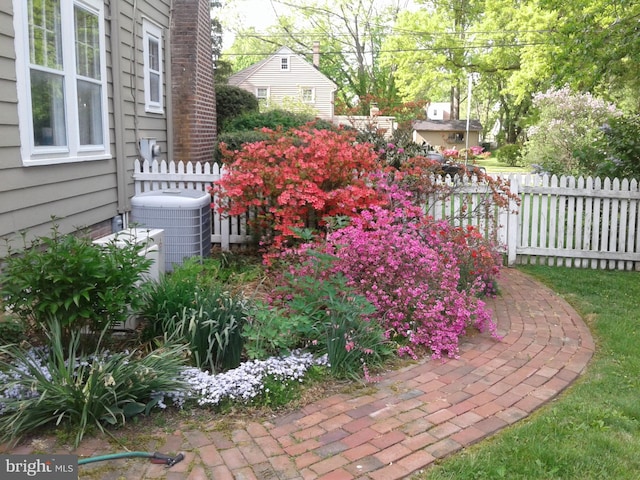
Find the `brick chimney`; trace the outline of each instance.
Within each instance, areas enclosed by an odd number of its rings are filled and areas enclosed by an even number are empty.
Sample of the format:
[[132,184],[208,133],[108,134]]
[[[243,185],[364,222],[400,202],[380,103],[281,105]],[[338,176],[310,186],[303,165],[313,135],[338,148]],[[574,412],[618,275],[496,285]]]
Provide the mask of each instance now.
[[216,137],[216,111],[211,33],[210,0],[173,0],[173,7],[171,33],[171,47],[172,64],[171,68],[173,120],[174,124],[174,153],[176,161],[212,161]]
[[320,43],[316,40],[313,44],[313,65],[317,68],[315,69],[319,69],[320,61]]

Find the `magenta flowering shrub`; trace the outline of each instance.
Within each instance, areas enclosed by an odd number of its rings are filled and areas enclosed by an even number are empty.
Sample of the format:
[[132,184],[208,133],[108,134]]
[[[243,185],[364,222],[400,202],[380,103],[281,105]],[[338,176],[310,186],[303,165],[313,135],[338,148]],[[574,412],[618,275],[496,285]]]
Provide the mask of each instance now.
[[376,207],[365,211],[348,226],[329,235],[327,246],[338,257],[333,269],[348,277],[349,284],[367,298],[377,309],[375,316],[387,331],[406,338],[409,342],[399,352],[416,356],[414,346],[428,347],[435,359],[443,356],[456,357],[460,339],[470,325],[496,334],[496,327],[485,304],[476,296],[483,284],[474,280],[460,289],[460,268],[464,257],[472,255],[449,235],[442,235],[453,229],[447,222],[434,222],[422,216],[421,211],[413,208],[401,208],[391,211]]
[[[334,257],[332,266],[320,270],[309,257],[304,261],[291,263],[297,275],[319,274],[325,276],[343,275],[347,280],[347,286],[366,298],[376,309],[368,318],[380,323],[390,337],[402,344],[397,353],[417,357],[420,349],[426,348],[431,351],[433,358],[456,357],[459,351],[459,339],[471,327],[490,331],[494,337],[498,337],[490,312],[478,295],[485,290],[487,276],[497,275],[498,265],[487,261],[475,270],[468,265],[477,265],[478,251],[476,243],[464,240],[475,237],[469,229],[464,232],[443,221],[436,222],[408,202],[396,202],[396,208],[371,207],[352,218],[349,225],[328,234],[325,244],[312,247]],[[304,255],[304,249],[300,249],[295,255]]]

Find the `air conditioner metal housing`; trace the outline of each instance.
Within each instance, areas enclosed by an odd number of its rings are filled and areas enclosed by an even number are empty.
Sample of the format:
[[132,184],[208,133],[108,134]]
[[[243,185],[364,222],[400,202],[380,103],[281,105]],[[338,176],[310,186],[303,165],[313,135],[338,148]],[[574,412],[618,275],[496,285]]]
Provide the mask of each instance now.
[[165,254],[165,271],[172,271],[174,267],[182,264],[185,259],[196,256],[205,258],[210,256],[211,248],[211,196],[206,192],[193,189],[167,189],[145,192],[135,196],[131,200],[132,209],[129,222],[133,226],[164,230]]

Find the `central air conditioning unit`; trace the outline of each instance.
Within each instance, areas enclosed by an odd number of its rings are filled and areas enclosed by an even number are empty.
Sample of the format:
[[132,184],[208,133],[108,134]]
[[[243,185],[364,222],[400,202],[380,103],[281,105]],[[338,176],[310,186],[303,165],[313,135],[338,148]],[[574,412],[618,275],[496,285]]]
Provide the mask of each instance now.
[[132,209],[130,219],[132,225],[164,230],[165,262],[166,271],[172,271],[174,266],[181,265],[185,259],[196,256],[205,258],[210,256],[211,250],[211,198],[208,193],[193,189],[164,189],[166,190],[150,191],[134,196],[131,200]]

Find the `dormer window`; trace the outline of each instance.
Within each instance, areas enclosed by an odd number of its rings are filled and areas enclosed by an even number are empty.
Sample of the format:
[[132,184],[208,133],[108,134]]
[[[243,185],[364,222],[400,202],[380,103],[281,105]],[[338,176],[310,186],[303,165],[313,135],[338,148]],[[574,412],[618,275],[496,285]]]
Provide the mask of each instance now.
[[281,57],[281,62],[280,67],[281,71],[288,71],[290,68],[289,61],[289,57],[283,57],[285,56]]

